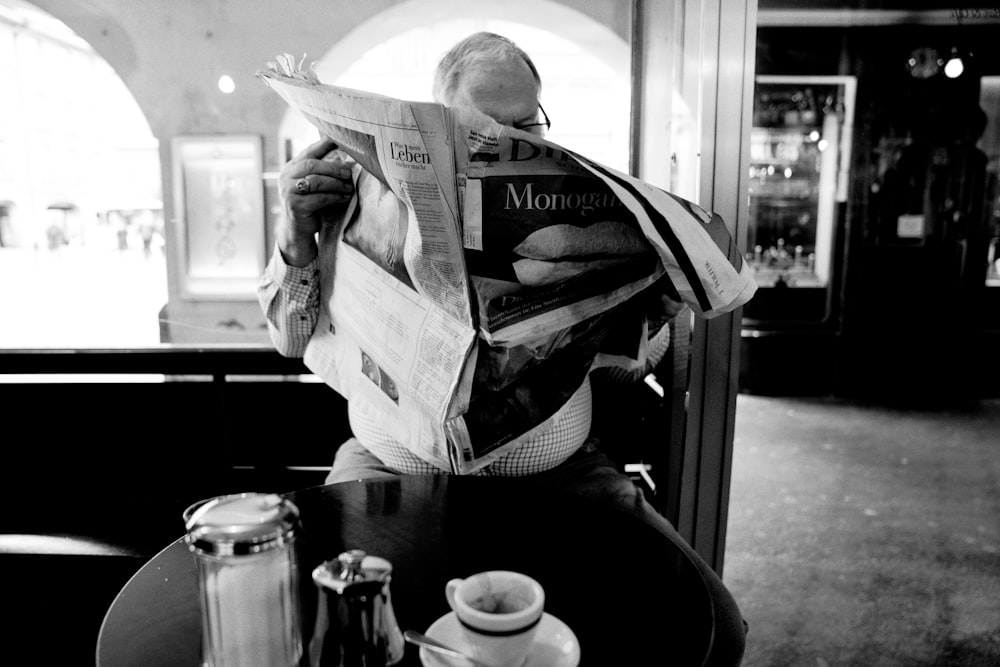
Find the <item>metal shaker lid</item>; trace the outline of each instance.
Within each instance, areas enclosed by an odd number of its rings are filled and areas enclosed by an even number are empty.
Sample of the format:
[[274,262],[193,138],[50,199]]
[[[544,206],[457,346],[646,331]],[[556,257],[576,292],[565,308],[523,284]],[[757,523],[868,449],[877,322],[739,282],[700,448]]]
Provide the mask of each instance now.
[[343,594],[350,591],[351,587],[356,586],[367,590],[373,583],[379,587],[390,580],[392,571],[392,564],[384,558],[369,555],[362,549],[354,549],[341,553],[336,559],[327,561],[314,569],[312,575],[314,581],[317,585]]
[[184,516],[187,532],[186,540],[192,551],[210,555],[223,556],[254,554],[283,546],[294,540],[299,514],[298,508],[290,501],[276,494],[243,493],[216,497],[193,505],[185,511]]

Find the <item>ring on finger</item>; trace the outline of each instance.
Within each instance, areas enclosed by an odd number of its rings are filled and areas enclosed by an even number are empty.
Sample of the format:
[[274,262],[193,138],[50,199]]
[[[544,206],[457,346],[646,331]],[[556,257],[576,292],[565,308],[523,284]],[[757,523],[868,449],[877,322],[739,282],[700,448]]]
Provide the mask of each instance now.
[[299,194],[308,194],[311,189],[311,183],[308,176],[300,178],[296,181],[295,186],[296,192]]

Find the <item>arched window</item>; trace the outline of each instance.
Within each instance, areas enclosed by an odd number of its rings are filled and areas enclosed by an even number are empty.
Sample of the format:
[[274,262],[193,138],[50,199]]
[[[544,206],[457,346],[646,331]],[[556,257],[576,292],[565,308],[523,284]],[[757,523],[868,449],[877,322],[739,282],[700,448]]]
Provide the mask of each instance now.
[[0,110],[0,258],[0,312],[5,313],[0,331],[0,348],[16,348],[137,346],[159,343],[158,313],[168,298],[165,259],[162,250],[162,202],[158,144],[135,100],[117,74],[91,47],[64,24],[30,4],[13,0],[0,1],[0,87],[5,93]]

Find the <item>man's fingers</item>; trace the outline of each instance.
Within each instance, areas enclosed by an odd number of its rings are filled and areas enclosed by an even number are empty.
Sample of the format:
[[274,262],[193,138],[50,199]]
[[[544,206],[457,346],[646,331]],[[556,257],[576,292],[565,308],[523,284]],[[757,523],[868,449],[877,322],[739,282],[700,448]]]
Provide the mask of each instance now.
[[[291,216],[307,224],[332,208],[342,206],[349,202],[354,192],[351,169],[339,160],[327,160],[321,159],[336,148],[336,144],[327,137],[312,144],[283,166],[279,182],[279,188],[286,207]],[[305,178],[308,188],[300,189],[299,185]]]
[[297,159],[293,162],[289,162],[283,170],[283,177],[294,179],[313,174],[334,178],[347,179],[351,179],[351,172],[350,168],[340,163],[327,161],[321,159],[309,158],[301,159]]
[[353,193],[354,189],[352,181],[343,178],[326,176],[318,174],[313,174],[309,179],[311,188],[309,193]]
[[296,161],[303,159],[316,158],[321,158],[331,151],[337,149],[337,144],[332,140],[325,136],[308,146],[297,155],[294,159]]
[[318,193],[297,198],[289,203],[289,207],[296,217],[310,217],[330,207],[343,205],[350,201],[351,195],[347,193]]
[[[281,180],[280,187],[283,197],[287,199],[294,197],[311,197],[318,194],[341,194],[350,196],[354,191],[353,182],[349,179],[337,178],[315,174],[310,174],[301,178],[286,178]],[[304,180],[308,186],[305,190],[300,190],[299,184]]]
[[317,204],[316,210],[318,210],[332,206],[344,204],[351,200],[351,195],[346,193],[321,193],[317,195],[316,194]]

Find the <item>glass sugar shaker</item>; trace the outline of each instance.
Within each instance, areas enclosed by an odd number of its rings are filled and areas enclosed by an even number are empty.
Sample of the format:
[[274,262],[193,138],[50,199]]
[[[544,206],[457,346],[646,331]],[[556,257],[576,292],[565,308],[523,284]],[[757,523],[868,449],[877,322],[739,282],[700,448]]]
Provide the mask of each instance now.
[[185,511],[186,541],[194,555],[198,572],[202,618],[202,664],[208,667],[283,667],[297,665],[302,655],[298,578],[295,543],[299,512],[292,502],[275,494],[243,493],[216,497],[196,504]]

